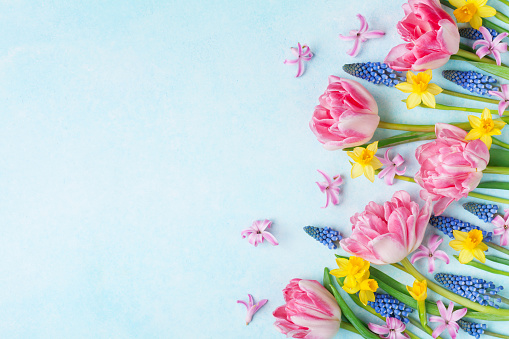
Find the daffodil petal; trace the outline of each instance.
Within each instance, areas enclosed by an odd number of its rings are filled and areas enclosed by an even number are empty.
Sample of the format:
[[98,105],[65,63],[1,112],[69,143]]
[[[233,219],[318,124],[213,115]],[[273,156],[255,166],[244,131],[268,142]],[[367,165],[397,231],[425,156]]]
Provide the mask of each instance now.
[[470,23],[471,26],[476,29],[480,29],[479,28],[482,24],[482,18],[476,13],[475,13],[469,23]]
[[373,166],[369,165],[365,165],[367,166],[364,166],[364,171],[363,171],[366,177],[372,182],[374,182],[374,170]]
[[492,144],[492,137],[488,134],[483,134],[480,138],[480,140],[484,142],[486,145],[488,149],[490,149]]
[[351,170],[351,175],[352,179],[354,179],[362,175],[363,173],[363,166],[357,163],[354,163]]
[[464,0],[449,0],[449,3],[453,6],[457,8],[461,7],[466,5],[468,3]]
[[459,261],[461,264],[465,264],[468,263],[473,260],[474,256],[471,251],[469,251],[465,249],[462,249],[459,255]]
[[425,105],[432,108],[435,108],[436,104],[436,103],[434,95],[427,91],[423,93],[422,92],[421,98]]
[[412,109],[419,105],[421,102],[421,97],[420,95],[415,93],[411,93],[408,97],[406,102],[407,106],[408,109]]
[[495,16],[497,12],[496,9],[490,6],[482,6],[477,9],[477,12],[480,17],[490,17]]
[[468,118],[468,119],[470,123],[472,128],[480,128],[482,124],[482,120],[478,117],[473,115],[469,115]]
[[434,95],[436,95],[440,94],[443,90],[441,87],[433,83],[429,83],[431,84],[428,84],[427,91]]
[[481,138],[481,136],[484,134],[479,130],[481,129],[471,129],[473,130],[469,131],[465,138],[465,140],[475,140]]
[[397,84],[395,87],[405,93],[411,93],[413,90],[413,85],[407,82],[404,82]]

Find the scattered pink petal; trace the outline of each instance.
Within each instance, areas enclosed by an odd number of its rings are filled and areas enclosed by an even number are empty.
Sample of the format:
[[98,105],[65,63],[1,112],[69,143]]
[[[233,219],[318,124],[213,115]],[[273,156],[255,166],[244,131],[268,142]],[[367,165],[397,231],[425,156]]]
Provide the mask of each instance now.
[[274,236],[269,232],[264,230],[271,227],[272,222],[269,220],[258,220],[253,222],[252,226],[242,231],[241,234],[244,239],[247,235],[249,243],[250,243],[256,247],[260,243],[262,243],[264,239],[270,243],[275,246],[278,245],[278,242]]
[[505,84],[501,84],[501,91],[489,91],[488,93],[501,99],[498,106],[498,110],[499,116],[502,116],[504,112],[509,106],[509,85]]
[[360,20],[361,26],[359,30],[352,30],[349,32],[349,36],[344,36],[340,34],[339,38],[345,41],[350,41],[354,40],[354,45],[351,49],[347,51],[347,54],[354,57],[358,54],[361,48],[361,43],[366,42],[368,39],[379,38],[386,34],[382,31],[376,30],[372,31],[368,31],[369,26],[366,20],[361,14],[357,14],[357,18]]
[[432,338],[437,338],[441,333],[447,329],[452,339],[455,339],[459,329],[459,325],[457,323],[467,312],[467,308],[460,309],[453,312],[454,307],[454,303],[452,302],[449,303],[448,309],[446,309],[442,301],[438,299],[437,304],[441,317],[435,316],[430,316],[429,321],[432,322],[436,322],[440,324],[432,333]]
[[509,35],[507,32],[502,33],[498,35],[494,40],[489,31],[485,27],[481,26],[479,30],[482,34],[485,40],[477,40],[473,45],[474,50],[478,46],[483,46],[476,51],[477,56],[482,59],[485,55],[493,55],[496,61],[497,65],[501,66],[501,53],[507,53],[507,43],[501,43],[501,40]]
[[304,65],[303,61],[309,61],[313,57],[313,53],[311,52],[310,47],[305,45],[303,47],[299,42],[297,48],[292,47],[291,50],[294,55],[297,56],[297,59],[291,60],[286,59],[284,62],[286,64],[293,64],[297,63],[298,64],[298,68],[296,77],[300,77],[304,72]]
[[398,153],[391,161],[389,158],[389,151],[393,148],[391,147],[386,150],[385,154],[384,159],[380,158],[379,159],[385,167],[378,175],[380,179],[384,178],[386,185],[393,185],[395,175],[402,175],[406,172],[406,167],[398,171],[398,167],[404,163],[404,158]]
[[335,176],[331,179],[327,174],[319,170],[316,170],[323,175],[326,181],[322,182],[316,182],[320,189],[322,193],[326,193],[326,204],[323,208],[328,207],[330,201],[336,206],[339,202],[339,188],[341,184],[342,186],[343,181],[340,175]]
[[[398,319],[394,318],[386,318],[386,325],[382,326],[371,323],[368,324],[369,329],[373,332],[379,335],[380,338],[395,339],[408,339],[410,338],[408,334],[402,332],[406,330],[406,325]],[[385,337],[382,335],[386,335]]]
[[241,300],[237,300],[237,303],[240,303],[246,306],[247,312],[246,319],[246,325],[248,325],[251,321],[254,314],[264,305],[265,305],[268,300],[264,299],[260,301],[256,304],[254,304],[254,300],[252,296],[248,293],[249,300],[250,301],[246,303],[246,302]]
[[412,264],[419,260],[424,258],[428,258],[428,272],[433,274],[435,267],[434,263],[435,259],[439,259],[449,264],[450,261],[448,255],[443,251],[437,249],[444,239],[437,235],[433,235],[428,242],[428,247],[423,246],[425,245],[420,245],[418,249],[411,258],[411,262]]
[[504,209],[505,214],[503,218],[499,215],[498,215],[492,220],[492,224],[494,224],[496,228],[493,230],[493,234],[497,236],[501,234],[500,242],[500,246],[507,246],[509,242],[509,209]]

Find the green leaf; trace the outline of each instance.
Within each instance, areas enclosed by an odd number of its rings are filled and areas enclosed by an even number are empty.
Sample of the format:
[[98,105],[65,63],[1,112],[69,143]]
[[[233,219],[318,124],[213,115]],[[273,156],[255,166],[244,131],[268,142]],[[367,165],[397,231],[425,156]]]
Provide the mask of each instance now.
[[325,267],[324,270],[323,282],[323,286],[332,294],[333,292],[330,286],[332,283],[332,281],[331,281],[328,267]]
[[490,255],[486,255],[486,259],[487,259],[494,262],[502,264],[509,266],[509,260],[504,258],[501,258],[496,256]]
[[495,148],[491,148],[490,151],[490,157],[489,166],[498,167],[509,167],[509,151],[501,149]]
[[509,182],[492,181],[488,181],[486,182],[482,182],[476,187],[478,188],[497,189],[509,190]]
[[338,304],[341,309],[342,313],[348,320],[359,332],[364,338],[369,339],[379,339],[379,337],[369,330],[363,322],[357,317],[344,300],[341,296],[337,289],[331,284],[329,285],[336,300]]
[[[378,149],[384,148],[417,141],[435,139],[435,133],[431,132],[405,132],[407,133],[402,133],[395,136],[390,137],[383,139],[378,140]],[[353,151],[354,147],[344,148],[343,151]],[[370,144],[364,144],[357,147],[366,147]]]

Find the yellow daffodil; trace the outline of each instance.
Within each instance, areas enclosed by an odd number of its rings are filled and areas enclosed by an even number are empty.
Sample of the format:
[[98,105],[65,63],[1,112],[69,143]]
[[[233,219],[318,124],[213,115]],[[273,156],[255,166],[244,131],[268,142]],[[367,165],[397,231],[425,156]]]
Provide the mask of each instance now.
[[331,274],[339,278],[351,276],[355,279],[359,279],[368,271],[371,263],[359,257],[352,256],[348,259],[338,258],[337,257],[336,262],[339,268],[330,271],[330,275]]
[[349,156],[353,159],[355,163],[352,163],[351,176],[353,179],[358,177],[364,174],[372,182],[374,182],[374,178],[375,170],[380,168],[384,165],[380,161],[375,155],[377,151],[378,147],[378,140],[365,148],[361,147],[355,147],[353,152],[347,152],[348,156]]
[[406,287],[411,296],[417,301],[424,301],[427,297],[427,281],[425,280],[420,281],[416,280],[415,280],[413,284],[413,287],[407,286]]
[[449,0],[450,4],[457,8],[453,13],[459,23],[464,23],[469,22],[471,26],[475,29],[479,29],[482,24],[482,18],[495,16],[497,12],[493,7],[486,6],[487,0]]
[[449,245],[456,251],[460,251],[459,256],[459,263],[464,264],[469,263],[474,257],[484,264],[485,260],[485,255],[484,251],[488,250],[488,246],[483,242],[482,243],[483,237],[481,230],[474,229],[468,232],[455,231],[454,229],[453,233],[455,240],[450,241]]
[[443,89],[437,85],[430,82],[432,78],[432,70],[427,70],[416,75],[409,71],[407,72],[406,77],[407,81],[397,84],[395,87],[405,93],[411,93],[408,97],[406,103],[408,109],[411,109],[417,106],[422,102],[427,106],[433,108],[436,106],[435,95],[437,95],[443,91]]
[[373,279],[369,279],[370,273],[368,270],[363,275],[357,278],[357,279],[352,276],[347,276],[344,281],[343,288],[347,293],[352,294],[359,292],[359,298],[364,305],[367,305],[367,301],[375,301],[374,291],[375,293],[378,288],[378,283]]
[[489,109],[485,108],[482,113],[481,118],[471,115],[468,116],[469,121],[472,128],[465,138],[467,140],[472,140],[479,139],[485,143],[490,150],[492,143],[492,135],[501,135],[501,129],[503,129],[506,124],[504,121],[498,120],[493,121],[491,113]]

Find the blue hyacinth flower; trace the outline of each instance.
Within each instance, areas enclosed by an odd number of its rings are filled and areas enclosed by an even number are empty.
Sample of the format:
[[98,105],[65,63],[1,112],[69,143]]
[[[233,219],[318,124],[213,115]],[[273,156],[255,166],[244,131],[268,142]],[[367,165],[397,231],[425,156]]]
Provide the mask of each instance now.
[[310,226],[306,226],[302,229],[309,235],[326,246],[330,249],[337,249],[338,247],[336,243],[343,238],[339,233],[339,232],[332,229],[328,227],[321,228],[321,227]]
[[471,213],[475,215],[486,223],[490,223],[498,212],[498,205],[494,204],[484,204],[472,202],[467,203],[463,204],[463,208]]
[[[459,29],[460,38],[461,37],[473,40],[484,40],[484,38],[482,34],[479,30],[470,27],[468,28],[463,28]],[[489,28],[486,28],[490,33],[492,36],[492,38],[495,38],[499,33],[493,29]]]
[[471,224],[462,220],[450,217],[440,216],[436,216],[432,215],[429,221],[430,224],[435,227],[442,232],[447,235],[452,239],[454,239],[453,231],[456,230],[464,232],[468,232],[474,229],[482,230],[483,242],[492,242],[492,232],[487,232],[483,230],[479,227]]
[[473,71],[446,70],[442,73],[444,78],[466,89],[471,92],[476,94],[483,95],[491,96],[487,91],[500,91],[496,79],[488,75],[484,75],[481,73]]
[[375,302],[368,301],[368,305],[372,307],[376,312],[382,316],[395,318],[405,323],[408,323],[408,314],[413,312],[413,309],[398,300],[391,295],[387,294],[374,293],[375,295]]
[[457,294],[481,305],[482,306],[491,306],[499,309],[498,303],[502,300],[497,295],[499,291],[503,290],[502,286],[496,287],[493,282],[473,277],[442,273],[437,273],[434,278],[439,283],[443,285],[444,287]]
[[389,87],[393,87],[401,82],[405,81],[405,77],[402,73],[392,70],[387,64],[379,62],[367,62],[363,63],[359,63],[345,64],[342,69],[347,73],[356,77],[366,80],[375,84],[382,84]]
[[469,334],[477,339],[479,339],[481,334],[483,334],[486,329],[486,324],[482,324],[473,322],[466,321],[462,319],[461,319],[457,321],[457,322],[460,327]]

